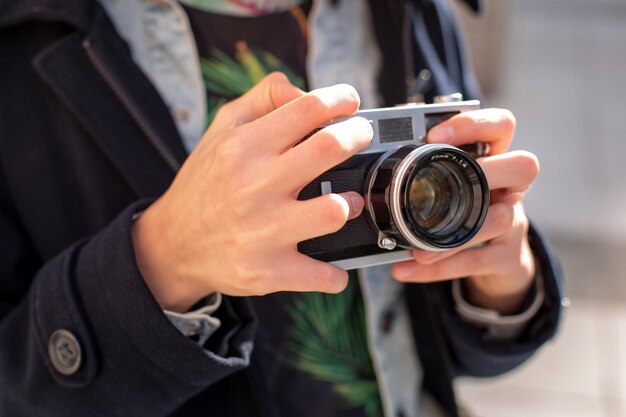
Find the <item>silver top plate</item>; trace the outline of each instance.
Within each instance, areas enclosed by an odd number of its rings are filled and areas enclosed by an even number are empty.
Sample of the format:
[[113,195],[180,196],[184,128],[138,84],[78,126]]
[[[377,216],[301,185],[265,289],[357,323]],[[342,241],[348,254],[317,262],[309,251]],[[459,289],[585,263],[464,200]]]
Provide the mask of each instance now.
[[408,104],[402,106],[359,111],[353,115],[335,119],[325,125],[337,123],[355,117],[364,117],[372,124],[373,132],[373,138],[370,146],[358,154],[364,154],[386,152],[407,145],[424,143],[426,133],[426,116],[440,113],[461,112],[479,109],[481,103],[477,100],[459,102],[427,104]]

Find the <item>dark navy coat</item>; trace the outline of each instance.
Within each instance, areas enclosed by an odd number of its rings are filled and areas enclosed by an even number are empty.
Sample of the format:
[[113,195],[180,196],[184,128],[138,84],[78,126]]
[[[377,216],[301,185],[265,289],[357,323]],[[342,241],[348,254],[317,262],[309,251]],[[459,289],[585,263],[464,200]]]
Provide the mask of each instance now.
[[[280,416],[296,416],[279,410],[273,398],[267,398],[261,360],[253,349],[259,322],[261,327],[278,319],[265,316],[263,300],[227,297],[217,314],[224,324],[204,349],[172,327],[145,285],[135,263],[130,236],[131,217],[165,191],[186,155],[170,113],[158,93],[131,58],[128,47],[118,35],[105,13],[95,0],[0,0],[0,416]],[[514,343],[500,344],[486,339],[482,331],[462,321],[454,311],[448,283],[405,286],[418,350],[425,375],[424,385],[452,415],[457,415],[451,379],[460,374],[487,376],[502,373],[520,364],[554,334],[560,316],[559,265],[545,239],[533,228],[530,241],[543,270],[546,302],[525,333]],[[379,82],[388,105],[406,100],[406,72],[430,67],[435,83],[426,95],[461,91],[471,98],[479,94],[466,65],[450,13],[431,1],[413,2],[409,16],[401,0],[371,1],[377,36],[386,64]],[[60,328],[73,334],[80,346],[80,368],[69,376],[57,371],[49,352],[49,339]],[[401,29],[407,18],[422,26],[406,38]],[[311,393],[294,391],[284,393],[305,404]],[[313,403],[298,416],[319,416]],[[406,55],[407,39],[412,57]]]

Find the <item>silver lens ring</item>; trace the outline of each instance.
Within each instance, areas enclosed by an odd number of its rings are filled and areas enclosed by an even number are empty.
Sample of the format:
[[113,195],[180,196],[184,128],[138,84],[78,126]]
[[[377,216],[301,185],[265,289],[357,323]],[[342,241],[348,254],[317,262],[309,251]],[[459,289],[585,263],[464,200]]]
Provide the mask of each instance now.
[[[479,229],[485,218],[489,204],[489,194],[484,174],[478,165],[469,156],[463,157],[464,152],[450,145],[440,144],[422,145],[408,153],[398,164],[389,184],[389,211],[395,227],[402,237],[414,248],[431,251],[444,251],[457,246],[471,239]],[[466,160],[471,170],[480,178],[477,182],[483,190],[477,196],[481,202],[472,213],[470,218],[473,218],[472,225],[465,236],[451,245],[435,241],[429,242],[430,239],[419,235],[414,229],[405,215],[403,204],[408,177],[412,175],[410,170],[423,164],[425,155],[428,161],[431,155],[447,154],[451,152]]]
[[407,173],[412,164],[424,155],[433,151],[433,146],[436,146],[435,150],[448,149],[456,149],[453,146],[442,144],[440,145],[420,146],[408,154],[400,163],[391,181],[390,192],[390,202],[389,200],[390,211],[396,227],[400,233],[407,241],[410,245],[418,249],[432,251],[444,251],[448,249],[428,244],[413,233],[402,212],[402,206],[403,186],[405,182]]
[[[427,144],[416,147],[408,146],[384,153],[370,168],[365,183],[366,206],[373,226],[383,235],[395,237],[400,247],[440,252],[457,247],[468,241],[478,232],[485,218],[489,204],[489,194],[487,182],[480,167],[472,157],[456,147],[442,144]],[[432,231],[424,230],[412,214],[407,196],[408,187],[421,169],[441,158],[457,162],[471,176],[474,189],[472,206],[459,232],[465,231],[464,235],[452,234],[443,237],[432,235]],[[447,225],[456,229],[460,223]]]

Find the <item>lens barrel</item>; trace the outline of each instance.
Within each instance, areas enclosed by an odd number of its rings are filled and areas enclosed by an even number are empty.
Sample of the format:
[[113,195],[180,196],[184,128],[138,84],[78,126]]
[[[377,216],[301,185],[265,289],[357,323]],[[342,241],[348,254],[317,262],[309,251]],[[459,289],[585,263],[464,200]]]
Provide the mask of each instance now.
[[382,155],[370,170],[366,183],[366,204],[370,215],[370,219],[383,236],[393,238],[400,247],[434,251],[441,251],[457,247],[469,241],[478,231],[484,222],[489,206],[489,191],[486,178],[478,163],[466,152],[453,146],[441,144],[427,144],[419,146],[409,145]]

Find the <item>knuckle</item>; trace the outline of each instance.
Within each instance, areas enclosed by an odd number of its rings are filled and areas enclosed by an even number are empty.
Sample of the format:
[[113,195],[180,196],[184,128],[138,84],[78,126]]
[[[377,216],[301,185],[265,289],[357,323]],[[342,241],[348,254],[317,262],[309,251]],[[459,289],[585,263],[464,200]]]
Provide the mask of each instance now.
[[[264,198],[267,194],[264,183],[257,184],[244,180],[238,182],[234,182],[232,188],[224,198],[228,203],[228,210],[230,218],[236,221],[238,228],[244,232],[239,234],[244,238],[248,238],[247,234],[252,235],[257,234],[257,235],[273,233],[279,230],[280,224],[272,220],[274,219],[273,212],[279,211],[279,208],[271,207],[265,204]],[[254,242],[254,237],[250,237],[249,240]]]
[[315,115],[320,118],[327,120],[331,118],[331,106],[325,102],[317,91],[313,91],[308,93],[299,99],[303,116],[308,117],[311,115]]
[[335,294],[340,292],[344,290],[348,284],[348,280],[347,273],[335,270],[336,269],[329,266],[325,266],[324,268],[320,268],[316,281],[319,285],[318,289],[323,292]]
[[532,184],[535,180],[538,175],[540,170],[540,166],[538,158],[533,154],[529,152],[525,151],[519,151],[520,161],[522,166],[520,171],[524,173],[524,178],[528,184]]
[[348,141],[343,139],[343,134],[342,130],[332,126],[323,129],[323,130],[318,133],[318,137],[316,141],[316,146],[318,155],[320,158],[335,157],[346,158],[351,155],[352,151],[348,143]]
[[530,223],[528,218],[525,214],[522,204],[518,204],[514,209],[515,216],[513,221],[514,223],[514,227],[520,230],[520,236],[526,236],[530,228]]
[[360,98],[358,93],[355,88],[348,84],[341,84],[334,86],[340,90],[340,99],[350,105],[354,106],[354,110],[356,110],[360,104]]
[[366,147],[370,144],[373,136],[373,130],[371,124],[363,118],[359,117],[354,117],[342,122],[325,127],[322,131],[318,132],[318,140],[320,156],[337,156],[345,159],[351,156],[357,151]]
[[220,162],[225,164],[227,166],[230,164],[237,164],[241,160],[242,154],[242,150],[238,139],[236,134],[231,136],[217,144],[215,150],[217,158]]
[[232,192],[229,198],[230,205],[229,209],[231,218],[235,219],[241,224],[248,219],[250,212],[250,198],[247,190],[240,190],[242,189]]
[[[237,257],[245,258],[246,254],[248,251],[248,243],[247,238],[241,231],[241,229],[232,227],[227,230],[222,242],[219,243],[229,250],[230,253],[239,255]],[[237,264],[236,272],[237,276],[248,276],[246,272],[247,265],[245,261],[240,264]]]
[[499,230],[506,230],[511,228],[514,224],[515,215],[515,211],[512,205],[504,204],[498,204],[491,207],[490,209],[493,221],[496,229]]
[[362,148],[366,146],[371,142],[373,135],[373,128],[370,122],[366,119],[362,117],[354,117],[349,120],[350,124],[348,127],[351,132],[356,140],[358,147]]
[[351,86],[347,84],[339,84],[334,86],[314,90],[304,96],[303,109],[307,115],[310,113],[327,120],[337,116],[350,114],[356,111],[360,104],[360,99],[356,90]]
[[260,267],[258,262],[239,260],[235,266],[235,276],[237,279],[240,293],[251,293],[259,295],[264,295],[272,291],[271,284],[271,273],[262,267]]
[[516,128],[516,123],[517,125],[516,119],[514,115],[510,110],[506,109],[500,109],[500,116],[498,121],[506,132],[512,135]]
[[274,71],[270,73],[264,78],[264,82],[266,82],[272,84],[282,84],[289,83],[289,79],[288,78],[283,72],[278,71]]
[[235,114],[237,107],[238,99],[234,99],[223,104],[218,110],[216,114],[215,119],[219,119],[223,118],[228,117],[233,114]]
[[259,277],[256,270],[252,266],[248,261],[244,260],[240,260],[233,265],[234,273],[235,277],[237,277],[237,280],[243,288],[253,289],[258,287]]

